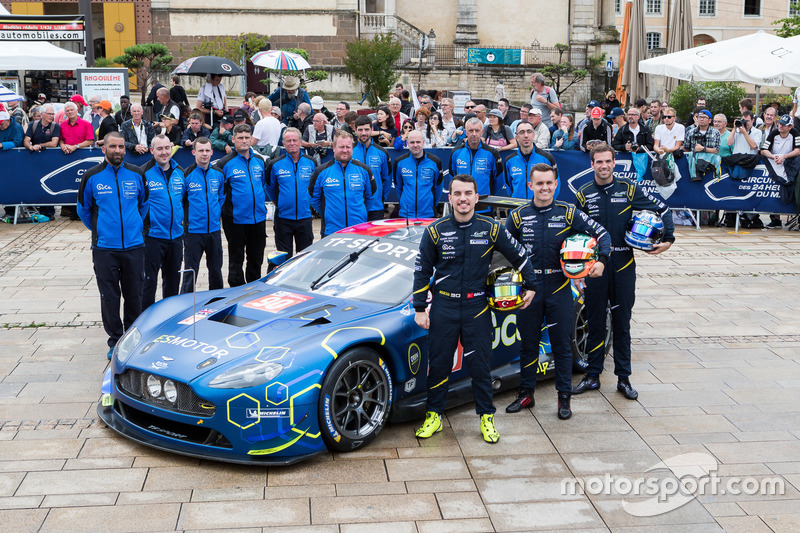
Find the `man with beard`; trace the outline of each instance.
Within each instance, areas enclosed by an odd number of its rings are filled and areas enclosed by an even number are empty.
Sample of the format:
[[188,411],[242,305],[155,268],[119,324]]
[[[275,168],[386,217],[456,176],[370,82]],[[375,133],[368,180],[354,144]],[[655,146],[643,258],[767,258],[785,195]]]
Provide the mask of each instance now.
[[376,183],[376,191],[367,200],[368,220],[381,220],[384,215],[384,206],[383,202],[391,189],[392,177],[390,170],[388,154],[384,148],[374,143],[372,139],[372,124],[368,116],[362,116],[356,119],[355,126],[358,143],[353,149],[353,159],[361,162],[370,168]]

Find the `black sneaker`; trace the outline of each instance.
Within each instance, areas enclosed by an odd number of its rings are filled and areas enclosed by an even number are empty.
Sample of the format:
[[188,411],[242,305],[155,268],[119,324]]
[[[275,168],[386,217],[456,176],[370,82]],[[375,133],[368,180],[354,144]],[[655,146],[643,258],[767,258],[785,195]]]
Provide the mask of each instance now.
[[571,396],[569,393],[563,393],[559,392],[558,395],[558,418],[562,420],[569,419],[572,415],[570,404],[570,400]]
[[599,376],[594,376],[587,374],[581,381],[578,385],[573,388],[572,393],[576,395],[581,394],[588,391],[595,390],[600,388]]
[[628,380],[624,381],[618,381],[617,390],[623,394],[623,396],[630,400],[636,400],[638,397],[638,393],[631,385]]
[[776,220],[771,220],[765,227],[768,229],[782,229],[783,225],[780,219],[774,219]]
[[516,413],[520,411],[524,408],[535,406],[535,401],[533,395],[533,391],[524,389],[519,391],[515,400],[505,408],[507,413]]

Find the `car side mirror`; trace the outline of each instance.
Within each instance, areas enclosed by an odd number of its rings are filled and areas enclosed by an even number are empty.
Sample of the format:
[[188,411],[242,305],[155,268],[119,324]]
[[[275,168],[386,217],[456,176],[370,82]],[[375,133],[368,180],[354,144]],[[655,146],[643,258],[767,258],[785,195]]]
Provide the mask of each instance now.
[[272,251],[267,254],[268,264],[274,267],[278,267],[284,263],[289,259],[289,253],[282,251]]

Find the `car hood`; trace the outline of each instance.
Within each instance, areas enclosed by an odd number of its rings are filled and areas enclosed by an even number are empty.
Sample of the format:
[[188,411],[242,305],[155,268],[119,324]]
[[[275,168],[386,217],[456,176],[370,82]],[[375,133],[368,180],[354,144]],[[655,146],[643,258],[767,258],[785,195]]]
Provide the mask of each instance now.
[[293,349],[297,342],[349,323],[389,307],[385,305],[345,300],[313,293],[278,288],[260,283],[214,293],[214,298],[201,297],[193,307],[191,298],[181,297],[182,303],[178,311],[165,320],[158,321],[154,327],[142,329],[142,340],[124,365],[182,381],[188,382],[207,372],[242,358],[250,360],[255,356],[272,359]]

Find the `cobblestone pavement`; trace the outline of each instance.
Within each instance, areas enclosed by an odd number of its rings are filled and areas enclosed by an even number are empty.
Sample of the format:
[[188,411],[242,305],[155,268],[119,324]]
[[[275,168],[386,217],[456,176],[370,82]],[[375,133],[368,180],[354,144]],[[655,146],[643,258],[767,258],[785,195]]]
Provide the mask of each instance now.
[[[639,401],[630,402],[616,392],[610,359],[600,391],[573,398],[573,419],[559,422],[552,380],[539,385],[536,406],[513,416],[502,412],[512,394],[497,395],[499,444],[483,443],[472,405],[447,411],[445,430],[425,442],[414,438],[412,424],[390,425],[369,447],[353,454],[326,454],[292,467],[252,468],[202,461],[154,451],[120,438],[95,419],[95,407],[106,362],[97,291],[92,273],[88,232],[77,222],[60,219],[44,225],[0,226],[0,406],[0,529],[6,531],[142,531],[209,530],[349,532],[552,531],[795,531],[800,530],[800,260],[797,232],[765,231],[734,234],[722,229],[678,229],[678,243],[664,256],[638,256],[638,289],[634,318],[634,384],[640,392]],[[678,459],[710,469],[719,485],[693,498],[647,501],[656,496],[631,494],[630,482],[655,481],[666,491],[677,479],[660,461],[672,465]],[[583,480],[585,490],[569,491],[563,480]],[[768,484],[775,483],[777,494],[768,494]]]

